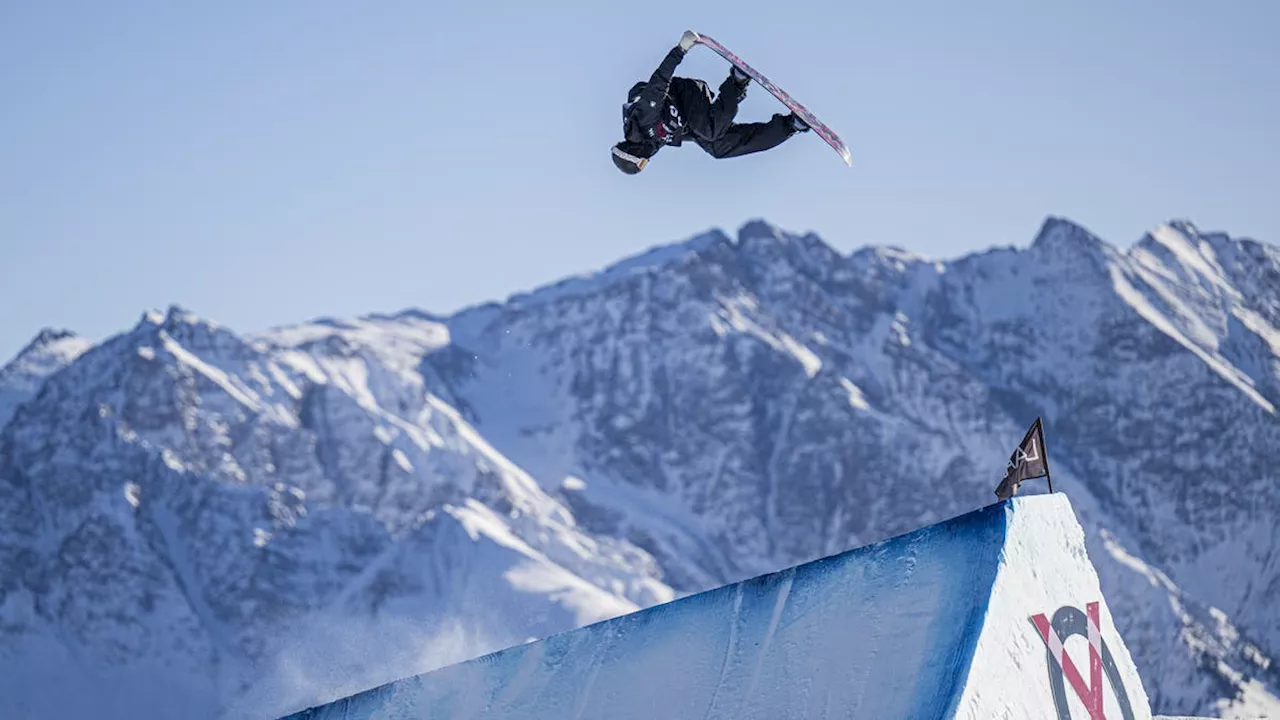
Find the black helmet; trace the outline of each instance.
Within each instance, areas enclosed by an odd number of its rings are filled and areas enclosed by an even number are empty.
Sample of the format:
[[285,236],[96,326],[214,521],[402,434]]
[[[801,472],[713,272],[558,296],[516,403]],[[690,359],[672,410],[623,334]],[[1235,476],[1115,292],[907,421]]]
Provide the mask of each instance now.
[[639,173],[646,165],[651,154],[644,145],[627,141],[616,143],[611,149],[611,154],[614,164],[623,172],[631,175]]
[[635,120],[635,105],[646,86],[645,82],[641,81],[632,86],[628,93],[626,102],[623,106],[623,134],[626,139],[611,147],[611,156],[616,167],[626,174],[633,175],[639,173],[656,150],[650,144],[642,142],[644,136]]
[[626,102],[622,105],[623,136],[628,142],[639,142],[643,140],[643,134],[636,121],[637,111],[635,107],[646,84],[638,81],[629,91]]

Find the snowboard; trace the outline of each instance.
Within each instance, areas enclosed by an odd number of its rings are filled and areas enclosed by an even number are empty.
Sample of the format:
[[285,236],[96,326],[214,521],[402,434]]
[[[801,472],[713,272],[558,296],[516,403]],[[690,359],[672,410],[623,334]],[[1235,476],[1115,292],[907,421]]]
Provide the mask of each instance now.
[[751,77],[798,116],[820,137],[839,153],[847,166],[851,166],[851,153],[839,136],[822,122],[810,111],[792,98],[787,93],[718,42],[706,35],[699,34],[698,43],[711,49]]

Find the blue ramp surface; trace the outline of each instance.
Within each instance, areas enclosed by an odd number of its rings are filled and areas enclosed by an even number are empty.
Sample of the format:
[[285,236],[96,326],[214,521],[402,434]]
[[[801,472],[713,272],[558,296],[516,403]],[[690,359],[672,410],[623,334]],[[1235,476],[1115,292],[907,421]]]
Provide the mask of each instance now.
[[383,686],[289,716],[290,720],[515,719],[528,720],[694,718],[931,718],[952,715],[963,690],[997,577],[1013,504],[1001,503],[884,542],[685,598]]

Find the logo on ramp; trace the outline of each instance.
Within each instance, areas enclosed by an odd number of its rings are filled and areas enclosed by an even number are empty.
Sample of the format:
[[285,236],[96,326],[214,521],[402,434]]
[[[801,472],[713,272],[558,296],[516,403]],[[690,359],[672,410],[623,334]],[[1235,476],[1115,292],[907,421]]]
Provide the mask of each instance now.
[[[1070,684],[1089,714],[1089,720],[1106,720],[1102,679],[1104,671],[1118,703],[1122,720],[1135,720],[1127,692],[1110,650],[1101,637],[1098,602],[1091,602],[1087,604],[1087,614],[1074,606],[1064,606],[1058,609],[1050,620],[1043,614],[1037,614],[1030,618],[1047,647],[1046,658],[1050,683],[1059,720],[1072,720],[1064,679]],[[1086,637],[1089,647],[1089,681],[1087,686],[1083,677],[1063,647],[1067,639],[1076,635]]]

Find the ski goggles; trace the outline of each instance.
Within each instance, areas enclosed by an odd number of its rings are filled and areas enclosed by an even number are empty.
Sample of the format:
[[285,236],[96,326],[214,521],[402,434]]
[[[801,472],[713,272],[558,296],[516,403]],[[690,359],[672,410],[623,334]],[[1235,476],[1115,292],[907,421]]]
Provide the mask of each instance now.
[[639,157],[625,152],[616,147],[612,147],[612,152],[615,156],[628,161],[636,165],[639,170],[643,170],[649,159]]

